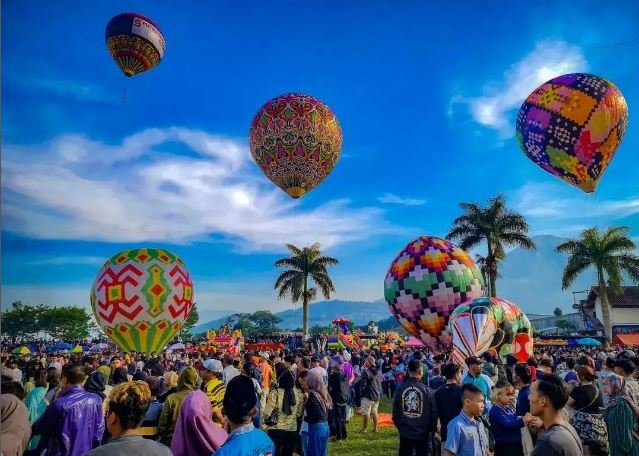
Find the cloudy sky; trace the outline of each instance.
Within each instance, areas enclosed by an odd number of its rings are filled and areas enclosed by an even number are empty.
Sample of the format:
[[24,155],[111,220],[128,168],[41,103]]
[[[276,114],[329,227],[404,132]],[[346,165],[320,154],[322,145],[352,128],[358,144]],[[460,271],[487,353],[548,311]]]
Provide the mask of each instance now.
[[[115,252],[137,246],[164,246],[183,258],[193,275],[199,305],[206,309],[285,309],[291,304],[276,300],[271,288],[277,273],[272,266],[286,242],[301,244],[317,241],[342,263],[333,270],[338,299],[369,300],[381,298],[384,275],[391,259],[410,239],[423,234],[444,236],[462,201],[481,201],[504,191],[511,206],[528,216],[534,234],[574,235],[586,226],[624,224],[639,238],[639,136],[633,108],[639,104],[639,35],[639,3],[630,0],[605,9],[600,2],[538,2],[525,6],[495,2],[436,2],[323,2],[272,1],[241,8],[229,1],[209,2],[129,1],[125,7],[153,18],[165,35],[168,52],[158,68],[132,79],[123,77],[104,45],[104,26],[123,6],[114,2],[9,0],[2,2],[2,304],[17,300],[35,303],[87,305],[89,287],[101,263]],[[515,139],[514,119],[524,97],[539,84],[561,73],[587,71],[612,80],[624,94],[630,108],[630,125],[623,142],[594,195],[589,196],[542,171],[522,154]],[[246,147],[249,123],[260,105],[277,94],[294,91],[312,94],[327,103],[337,115],[344,133],[344,150],[337,167],[322,185],[300,201],[293,201],[261,175]]]

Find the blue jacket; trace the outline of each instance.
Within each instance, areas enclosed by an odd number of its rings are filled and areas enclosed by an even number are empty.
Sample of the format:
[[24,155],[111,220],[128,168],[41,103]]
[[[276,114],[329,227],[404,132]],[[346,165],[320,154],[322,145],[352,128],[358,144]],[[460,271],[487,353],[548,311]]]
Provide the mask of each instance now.
[[493,405],[489,413],[489,420],[491,427],[491,432],[496,442],[505,443],[514,443],[521,442],[521,433],[520,429],[524,426],[523,419],[517,416],[513,411],[499,405]]
[[38,434],[43,436],[44,440],[48,442],[47,450],[47,456],[82,456],[99,445],[105,429],[105,423],[102,409],[103,401],[97,394],[86,392],[82,386],[74,385],[65,390],[46,410],[43,415],[33,426],[34,435]]

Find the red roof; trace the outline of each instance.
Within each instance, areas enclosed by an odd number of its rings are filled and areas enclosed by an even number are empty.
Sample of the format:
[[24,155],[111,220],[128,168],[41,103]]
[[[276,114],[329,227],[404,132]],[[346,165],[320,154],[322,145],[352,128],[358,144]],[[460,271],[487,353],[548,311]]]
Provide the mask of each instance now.
[[618,345],[629,346],[639,346],[639,334],[617,334],[613,339],[613,343]]

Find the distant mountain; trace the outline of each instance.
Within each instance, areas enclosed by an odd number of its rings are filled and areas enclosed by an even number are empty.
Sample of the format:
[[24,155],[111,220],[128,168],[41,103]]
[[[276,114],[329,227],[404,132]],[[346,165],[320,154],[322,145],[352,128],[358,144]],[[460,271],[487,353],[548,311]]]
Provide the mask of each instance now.
[[[558,253],[554,249],[565,239],[549,235],[540,235],[532,238],[537,246],[537,250],[529,251],[519,248],[514,249],[507,254],[500,270],[501,277],[497,282],[498,296],[518,304],[526,313],[545,314],[551,314],[556,307],[560,307],[566,313],[573,312],[572,308],[573,298],[572,291],[580,291],[589,289],[595,282],[595,275],[593,271],[587,271],[578,277],[573,286],[569,290],[561,291],[561,279],[567,259],[566,255]],[[582,295],[577,299],[582,299],[586,297]]]
[[[309,319],[309,327],[316,325],[320,325],[325,326],[330,324],[332,320],[339,316],[350,319],[356,325],[366,325],[370,320],[378,321],[389,317],[389,312],[385,300],[381,299],[373,302],[336,300],[315,302],[310,304]],[[284,310],[275,314],[283,319],[279,326],[283,329],[289,330],[298,328],[302,326],[302,313],[301,304],[295,309]],[[221,324],[225,323],[228,316],[235,312],[229,311],[226,315],[199,325],[194,328],[195,333],[205,332],[209,329],[213,329],[217,330]]]

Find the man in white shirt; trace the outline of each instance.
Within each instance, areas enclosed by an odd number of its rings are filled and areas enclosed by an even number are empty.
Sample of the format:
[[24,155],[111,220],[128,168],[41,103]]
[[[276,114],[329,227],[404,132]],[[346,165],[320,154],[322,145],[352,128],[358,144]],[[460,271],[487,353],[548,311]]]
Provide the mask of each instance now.
[[309,372],[314,372],[312,371],[318,372],[321,377],[322,378],[325,385],[328,385],[328,374],[326,369],[320,366],[321,362],[321,361],[318,357],[314,356],[313,356],[311,362],[312,360],[312,367]]
[[234,367],[233,363],[234,359],[230,354],[224,355],[223,362],[224,367],[223,372],[223,380],[226,386],[234,378],[240,375],[240,371]]

